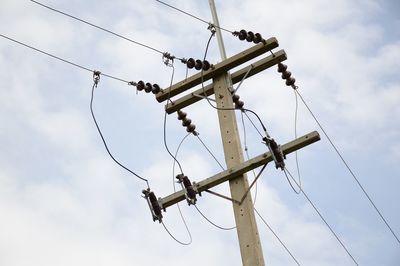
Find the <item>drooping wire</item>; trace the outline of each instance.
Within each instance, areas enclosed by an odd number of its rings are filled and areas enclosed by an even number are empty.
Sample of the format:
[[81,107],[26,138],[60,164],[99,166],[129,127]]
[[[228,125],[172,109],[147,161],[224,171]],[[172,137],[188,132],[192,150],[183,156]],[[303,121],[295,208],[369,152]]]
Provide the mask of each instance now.
[[170,236],[173,239],[178,243],[182,245],[189,245],[191,244],[191,240],[189,243],[182,242],[175,237],[168,229],[164,223],[163,221],[161,222],[165,230]]
[[198,205],[194,205],[196,209],[202,217],[212,225],[215,227],[220,229],[223,230],[227,231],[232,230],[236,228],[236,226],[230,227],[224,227],[220,226],[213,222],[203,214],[201,210],[196,206]]
[[[192,243],[192,236],[188,226],[184,217],[181,210],[179,203],[177,203],[177,207],[182,221],[188,233],[190,239],[189,242],[185,243],[185,245],[188,245]],[[177,158],[179,150],[186,139],[191,133],[188,133],[183,137],[178,146],[175,153],[175,158]],[[174,192],[176,192],[175,181],[175,168],[176,162],[174,159],[173,163],[172,172],[172,180]],[[177,242],[182,244],[184,242],[179,241]],[[173,238],[176,240],[176,239],[174,236]]]
[[[166,110],[164,114],[163,127],[163,140],[165,148],[171,157],[178,165],[182,174],[183,174],[183,170],[181,165],[179,161],[177,159],[171,152],[169,149],[167,142],[167,136],[166,132],[167,124],[167,114]],[[166,65],[172,68],[172,71],[170,83],[170,89],[171,89],[173,82],[174,78],[175,68],[172,61],[171,65],[170,63]],[[170,91],[172,90],[169,90],[168,98],[167,102],[171,102],[170,97]]]
[[[155,0],[158,2],[166,6],[184,14],[204,23],[208,25],[210,25],[211,23],[199,17],[187,12],[180,9],[162,1],[158,0]],[[212,24],[214,26],[220,29],[232,34],[233,32],[224,28]]]
[[[294,131],[295,139],[297,139],[297,131],[298,113],[298,98],[296,93],[294,90],[295,100],[295,106],[294,123]],[[298,158],[298,152],[296,149],[295,154],[295,159],[297,172],[299,184],[300,185],[300,189],[301,191],[302,184],[300,170]]]
[[290,176],[292,180],[300,190],[302,195],[303,195],[313,208],[324,223],[325,224],[336,239],[352,260],[356,265],[359,265],[353,256],[344,244],[340,239],[333,229],[329,224],[324,217],[317,208],[308,196],[304,190],[305,189],[300,188],[300,186],[295,179],[291,176]]
[[[89,68],[73,62],[62,58],[53,54],[47,52],[43,50],[39,49],[27,44],[7,36],[0,34],[0,37],[7,39],[13,42],[18,44],[35,51],[41,53],[54,59],[56,59],[62,62],[73,66],[86,71],[93,73],[93,70],[89,69]],[[102,73],[103,76],[119,81],[130,84],[129,83],[129,81],[108,74]]]
[[319,121],[301,95],[296,87],[295,91],[313,118],[322,131],[325,136],[347,169],[360,188],[371,204],[380,217],[392,234],[400,245],[400,241],[398,237],[380,211],[361,183],[352,170],[349,165],[344,158],[341,153],[331,139]]
[[288,170],[286,166],[285,166],[283,170],[286,178],[289,184],[292,189],[296,194],[300,194],[301,192],[301,187],[299,187],[299,190],[296,190],[292,184],[292,183],[289,178],[289,176],[293,179],[294,179],[292,175],[289,170]]
[[97,88],[98,83],[100,79],[100,73],[98,72],[94,72],[94,83],[92,87],[90,105],[90,109],[93,120],[96,126],[98,132],[106,149],[107,152],[114,162],[122,168],[135,176],[146,183],[148,188],[149,188],[149,184],[148,179],[144,178],[140,176],[136,173],[125,166],[116,159],[112,154],[109,149],[101,130],[97,122],[93,109],[94,94],[95,88]]
[[300,266],[300,264],[296,258],[294,256],[283,242],[270,226],[266,221],[261,215],[255,207],[254,206],[254,210],[259,217],[262,221],[273,234],[275,237],[277,239],[287,252],[292,258],[295,262],[296,264]]
[[108,33],[125,40],[135,44],[151,50],[160,54],[165,55],[166,53],[160,50],[150,46],[126,37],[117,33],[114,32],[103,27],[101,27],[85,20],[69,14],[65,12],[61,11],[49,6],[34,0],[29,0],[34,3],[50,10],[68,17],[76,20],[93,27]]

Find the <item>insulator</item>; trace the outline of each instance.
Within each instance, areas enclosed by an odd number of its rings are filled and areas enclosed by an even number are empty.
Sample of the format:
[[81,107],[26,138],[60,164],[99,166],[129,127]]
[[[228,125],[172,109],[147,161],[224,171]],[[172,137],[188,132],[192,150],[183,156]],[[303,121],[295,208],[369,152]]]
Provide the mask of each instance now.
[[193,58],[189,58],[186,63],[187,67],[190,69],[192,69],[195,65],[195,60]]
[[290,78],[286,80],[286,84],[287,86],[291,86],[295,84],[295,78],[291,77]]
[[205,71],[209,70],[211,66],[211,64],[206,60],[203,61],[203,65],[202,69]]
[[194,132],[196,127],[194,124],[190,124],[189,127],[188,125],[186,131],[190,133]]
[[148,93],[152,91],[152,87],[153,87],[151,83],[146,83],[145,88],[144,89],[146,93]]
[[235,107],[236,109],[240,109],[244,106],[244,102],[239,100],[240,101],[235,102]]
[[251,31],[250,30],[247,34],[246,40],[248,41],[246,42],[252,42],[253,41],[255,36],[253,32]]
[[187,114],[184,112],[180,110],[178,112],[178,120],[184,120],[182,119],[186,118]]
[[144,89],[145,85],[143,81],[141,80],[137,83],[136,87],[138,91],[142,91]]
[[237,102],[240,98],[240,96],[236,94],[235,93],[232,97],[233,102]]
[[238,36],[240,40],[245,40],[247,37],[247,30],[246,32],[243,28],[239,33],[239,35]]
[[287,79],[291,77],[291,72],[289,71],[285,71],[283,72],[281,77],[283,78],[281,79]]
[[262,37],[260,33],[256,33],[254,36],[254,38],[253,42],[256,44],[260,43],[262,41]]
[[154,193],[155,192],[149,192],[149,197],[151,205],[153,209],[154,213],[157,217],[162,218],[161,208]]
[[195,69],[197,70],[201,70],[203,66],[203,62],[202,61],[198,59],[198,60],[195,61]]
[[190,125],[192,121],[190,120],[192,119],[185,119],[187,118],[183,119],[182,123],[183,124],[181,125],[186,127]]
[[161,90],[160,86],[158,84],[154,84],[152,88],[152,93],[155,94],[159,93]]
[[270,139],[269,142],[269,144],[272,150],[274,151],[274,150],[278,149],[278,145],[274,139]]
[[287,67],[287,65],[280,63],[278,65],[278,72],[282,73],[282,72],[286,71]]

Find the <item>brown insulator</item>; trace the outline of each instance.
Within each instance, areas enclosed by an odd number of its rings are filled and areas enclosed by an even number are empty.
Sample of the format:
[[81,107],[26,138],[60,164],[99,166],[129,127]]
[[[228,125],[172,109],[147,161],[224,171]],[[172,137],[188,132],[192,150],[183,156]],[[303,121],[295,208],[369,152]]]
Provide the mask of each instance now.
[[281,73],[285,71],[286,71],[287,67],[287,65],[280,63],[278,65],[278,72]]
[[253,41],[255,36],[253,32],[251,31],[250,30],[247,34],[246,40],[248,41],[246,42],[252,42]]
[[256,33],[254,36],[254,38],[253,42],[256,44],[260,43],[262,41],[262,37],[260,33]]
[[152,91],[152,87],[153,87],[151,83],[146,83],[145,88],[144,89],[146,93],[148,93]]
[[291,86],[295,84],[295,78],[291,77],[290,78],[286,80],[286,84],[287,86]]
[[243,28],[239,33],[239,35],[238,36],[240,40],[245,40],[247,37],[247,30],[246,32]]
[[203,62],[202,61],[198,59],[197,61],[196,59],[195,66],[196,71],[197,70],[201,70],[203,66]]
[[209,70],[211,66],[211,64],[206,60],[203,61],[203,65],[202,69],[205,71]]
[[151,205],[155,214],[158,218],[162,218],[161,208],[154,193],[153,192],[149,192],[149,197]]
[[144,89],[145,85],[143,81],[141,80],[137,83],[136,87],[138,91],[142,91]]
[[190,125],[192,121],[191,120],[191,119],[184,118],[182,121],[182,126],[185,126],[186,127]]
[[235,93],[232,97],[233,102],[237,103],[236,102],[240,99],[240,96],[236,94]]
[[152,93],[155,94],[159,93],[161,90],[160,86],[158,84],[154,84],[152,88]]
[[244,102],[239,100],[240,101],[235,102],[235,107],[236,109],[240,109],[243,108],[244,104]]
[[291,72],[289,71],[285,71],[283,72],[281,77],[283,78],[281,79],[287,79],[291,77]]
[[178,110],[177,114],[178,112],[178,120],[182,120],[182,119],[186,118],[187,114],[184,112],[180,110]]
[[195,65],[195,60],[193,58],[189,58],[186,63],[187,67],[190,69],[192,69]]
[[196,127],[194,124],[190,124],[187,128],[186,131],[190,133],[194,132]]

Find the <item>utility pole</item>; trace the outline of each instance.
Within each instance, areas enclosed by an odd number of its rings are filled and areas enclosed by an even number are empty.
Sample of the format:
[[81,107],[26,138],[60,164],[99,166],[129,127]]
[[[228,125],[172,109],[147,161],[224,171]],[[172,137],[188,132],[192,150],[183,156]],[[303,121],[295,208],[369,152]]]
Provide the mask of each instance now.
[[[247,266],[265,266],[264,259],[254,211],[252,198],[250,192],[241,205],[232,202],[236,226],[242,260],[242,264]],[[240,138],[237,126],[236,115],[234,110],[218,110],[218,114],[220,127],[221,136],[223,144],[225,160],[227,168],[234,167],[244,161]],[[232,83],[230,74],[227,72],[213,78],[215,98],[217,103],[217,107],[223,109],[234,109],[230,86]],[[248,189],[249,185],[247,175],[243,174],[229,181],[231,196],[234,199],[240,199]],[[226,54],[216,9],[214,0],[209,0],[212,15],[221,56],[222,61],[226,59]]]
[[[149,204],[153,214],[153,219],[161,221],[161,211],[177,203],[186,199],[189,204],[195,204],[196,200],[189,201],[188,185],[192,194],[199,194],[205,191],[216,194],[208,189],[229,181],[231,197],[222,196],[232,201],[243,266],[264,266],[265,264],[254,212],[254,208],[246,173],[256,168],[276,160],[276,149],[283,156],[320,140],[318,132],[312,132],[296,139],[272,150],[269,145],[269,151],[244,162],[240,138],[238,131],[233,102],[233,94],[231,90],[233,84],[237,83],[279,63],[287,59],[285,51],[281,50],[272,53],[271,50],[280,46],[275,38],[263,39],[257,42],[254,46],[228,58],[226,58],[222,37],[218,37],[222,58],[222,62],[215,64],[211,68],[195,74],[160,91],[155,95],[158,102],[168,101],[164,108],[168,115],[178,111],[178,119],[186,118],[186,114],[183,115],[182,109],[201,100],[210,95],[215,94],[222,141],[227,169],[215,175],[193,183],[187,182],[181,190],[157,200],[153,194]],[[271,52],[271,55],[265,57],[230,74],[229,71],[267,52]],[[213,82],[177,99],[172,98],[209,80]],[[220,36],[214,3],[210,0],[211,7],[218,36]]]

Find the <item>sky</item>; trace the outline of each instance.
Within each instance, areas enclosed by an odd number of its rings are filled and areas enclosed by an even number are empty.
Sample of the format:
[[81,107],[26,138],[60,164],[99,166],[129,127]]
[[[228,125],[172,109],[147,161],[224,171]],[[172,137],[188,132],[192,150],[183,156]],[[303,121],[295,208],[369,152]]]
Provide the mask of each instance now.
[[[119,265],[242,265],[236,231],[220,230],[209,223],[192,207],[183,202],[180,206],[193,240],[190,245],[180,245],[169,236],[161,224],[152,221],[150,210],[140,193],[147,185],[115,164],[108,156],[91,117],[89,106],[93,82],[92,73],[59,61],[5,39],[0,38],[0,244],[0,265],[9,266],[41,265]],[[396,234],[400,235],[399,187],[400,133],[400,3],[387,0],[217,1],[216,5],[221,26],[232,31],[244,29],[261,33],[264,38],[275,37],[288,56],[287,64],[302,95]],[[0,33],[83,66],[130,81],[145,81],[169,87],[173,69],[163,64],[161,54],[53,12],[29,1],[0,0]],[[296,134],[303,135],[318,130],[322,140],[298,151],[302,187],[360,265],[400,266],[400,246],[366,198],[304,106],[299,102]],[[173,193],[173,161],[163,145],[164,103],[158,103],[152,94],[137,92],[134,87],[102,75],[95,92],[94,112],[112,153],[120,162],[147,179],[158,198]],[[206,24],[166,7],[155,1],[142,0],[130,1],[47,1],[43,3],[180,58],[202,59],[210,33]],[[292,191],[283,173],[269,164],[252,191],[255,207],[296,258],[301,265],[355,265],[302,195]],[[274,67],[244,81],[238,92],[246,107],[258,113],[272,136],[282,145],[295,137],[295,96]],[[193,181],[200,181],[222,170],[197,139],[190,135],[183,143],[177,156],[185,173]],[[216,111],[204,100],[185,109],[203,140],[220,162],[224,162]],[[196,206],[212,221],[222,227],[235,226],[232,207],[229,201],[203,193]],[[264,223],[257,220],[266,265],[296,265]],[[175,206],[164,212],[164,223],[176,239],[186,243],[191,240]],[[169,149],[174,153],[186,132],[173,113],[167,117],[166,138]],[[169,1],[167,2],[211,22],[208,1]],[[267,151],[249,120],[245,119],[246,141],[250,158]],[[252,46],[223,31],[227,55],[231,56]],[[213,64],[221,62],[216,38],[212,38],[206,58]],[[173,83],[185,79],[186,66],[175,59]],[[295,156],[289,155],[286,164],[297,179]],[[244,137],[240,114],[236,114],[243,147]],[[228,184],[214,188],[220,193],[229,195]]]

